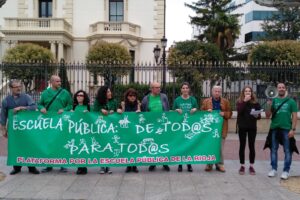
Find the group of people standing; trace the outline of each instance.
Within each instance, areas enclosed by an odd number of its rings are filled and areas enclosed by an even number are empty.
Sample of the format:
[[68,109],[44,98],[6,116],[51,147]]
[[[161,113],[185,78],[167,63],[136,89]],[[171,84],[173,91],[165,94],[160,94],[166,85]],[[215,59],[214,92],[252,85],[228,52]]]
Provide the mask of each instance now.
[[[271,169],[267,176],[272,177],[277,175],[278,152],[279,144],[283,144],[284,154],[285,154],[283,171],[281,175],[281,179],[288,180],[292,157],[292,152],[298,152],[295,142],[294,136],[296,132],[297,118],[297,113],[298,109],[295,100],[287,96],[287,90],[284,83],[278,83],[277,85],[278,97],[272,99],[267,101],[267,107],[265,111],[266,117],[271,119],[270,129],[265,146],[270,148],[271,165]],[[257,122],[262,116],[257,112],[251,112],[254,111],[261,110],[261,106],[258,102],[253,90],[250,86],[243,87],[243,89],[237,102],[237,110],[238,114],[237,119],[238,131],[240,144],[239,155],[241,166],[239,170],[239,174],[245,174],[245,149],[247,136],[248,136],[249,154],[249,162],[250,160],[249,172],[251,175],[255,175],[254,163],[255,161],[255,142],[257,131]]]
[[[160,87],[160,83],[154,81],[150,85],[150,92],[139,102],[136,89],[130,88],[124,93],[124,97],[120,104],[114,99],[110,88],[106,86],[100,87],[96,96],[93,107],[90,106],[90,100],[88,94],[82,90],[77,91],[72,98],[69,92],[61,87],[61,81],[60,77],[53,75],[50,80],[51,86],[42,92],[41,97],[37,106],[30,96],[21,92],[22,83],[18,80],[10,81],[11,94],[6,97],[3,101],[0,119],[0,127],[5,137],[7,137],[7,132],[6,127],[8,115],[8,110],[12,108],[15,113],[21,110],[38,110],[42,113],[53,111],[59,114],[65,111],[80,112],[88,112],[92,111],[107,115],[117,112],[158,112],[169,111],[170,107],[167,95],[161,92]],[[271,161],[272,169],[268,176],[275,176],[277,169],[277,152],[279,140],[277,135],[282,135],[285,153],[285,163],[284,172],[281,177],[287,179],[291,162],[291,153],[289,150],[289,138],[294,136],[295,132],[297,116],[297,107],[295,101],[291,99],[283,101],[287,97],[282,95],[286,88],[282,83],[278,85],[279,97],[268,103],[270,109],[265,112],[268,117],[272,114],[271,134]],[[227,99],[222,97],[222,87],[213,85],[211,98],[204,99],[199,109],[196,98],[191,95],[190,87],[189,83],[185,82],[181,86],[181,95],[175,99],[172,109],[180,114],[188,113],[192,114],[198,110],[208,111],[217,110],[224,119],[222,129],[222,142],[220,150],[221,156],[220,162],[216,164],[216,171],[225,172],[223,151],[228,131],[228,120],[232,115],[232,111],[230,103]],[[237,108],[238,114],[237,121],[240,144],[239,154],[241,166],[239,172],[241,175],[245,173],[245,149],[247,135],[250,152],[249,158],[250,162],[249,172],[253,175],[255,174],[254,164],[255,160],[255,141],[257,130],[257,121],[261,118],[260,114],[251,115],[251,110],[260,110],[261,108],[250,86],[246,86],[242,91],[237,103]],[[128,166],[125,172],[133,172],[138,173],[138,166]],[[76,174],[87,174],[87,167],[78,167]],[[112,172],[109,167],[100,167],[100,174],[106,173],[111,174]],[[14,166],[10,174],[13,175],[21,172],[21,166]],[[41,173],[34,167],[29,167],[29,172],[35,174]],[[212,171],[213,165],[209,164],[204,168],[207,172]],[[193,172],[192,164],[187,164],[187,171]],[[52,171],[53,167],[47,167],[41,172],[48,172]],[[169,165],[163,165],[164,171],[170,171]],[[155,171],[156,165],[149,166],[149,171]],[[182,172],[183,168],[180,164],[177,172]],[[60,172],[66,172],[68,169],[61,167]]]

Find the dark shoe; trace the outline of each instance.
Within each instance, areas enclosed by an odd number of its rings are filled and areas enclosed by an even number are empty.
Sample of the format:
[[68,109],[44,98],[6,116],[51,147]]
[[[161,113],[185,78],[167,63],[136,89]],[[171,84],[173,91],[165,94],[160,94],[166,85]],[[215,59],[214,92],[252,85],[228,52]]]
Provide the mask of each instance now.
[[245,167],[243,166],[241,166],[239,170],[239,174],[242,175],[246,174],[245,173]]
[[112,172],[109,167],[106,167],[105,170],[106,173],[111,174],[112,174]]
[[226,171],[224,165],[219,165],[221,164],[217,165],[216,166],[216,170],[220,172],[225,173]]
[[213,166],[211,165],[213,164],[207,164],[205,168],[205,171],[208,172],[212,171]]
[[34,167],[34,168],[29,169],[29,173],[34,174],[40,174],[40,171],[38,170]]
[[178,165],[178,172],[182,172],[182,165]]
[[51,167],[47,167],[43,169],[42,168],[42,173],[46,173],[52,171],[54,169]]
[[61,167],[60,170],[60,172],[65,173],[68,171],[67,168]]
[[256,174],[255,170],[251,165],[249,168],[250,175],[255,175]]
[[81,175],[82,173],[82,169],[78,168],[76,172],[77,175]]
[[149,166],[149,169],[147,170],[151,171],[155,171],[156,167],[157,166]]
[[136,166],[133,166],[132,169],[133,172],[138,173],[139,172]]
[[163,165],[163,169],[166,171],[170,171],[170,169],[168,165]]
[[189,172],[193,172],[193,169],[190,163],[189,165],[188,163],[187,168],[188,173]]
[[85,167],[83,168],[82,169],[84,175],[87,174],[87,168]]
[[77,172],[75,173],[78,175],[83,175],[87,174],[87,168],[83,167],[84,168],[78,168]]
[[10,173],[10,175],[14,175],[20,172],[22,170],[17,170],[13,169]]
[[128,166],[125,171],[127,173],[131,172],[132,168],[131,166]]

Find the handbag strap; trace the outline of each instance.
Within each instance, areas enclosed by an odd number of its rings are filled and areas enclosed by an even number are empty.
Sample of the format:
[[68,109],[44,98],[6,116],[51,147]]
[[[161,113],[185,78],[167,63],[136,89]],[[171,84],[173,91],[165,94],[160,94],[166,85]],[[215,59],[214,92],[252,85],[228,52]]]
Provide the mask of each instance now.
[[276,114],[283,105],[285,103],[289,100],[289,98],[287,99],[281,103],[277,109],[273,112],[272,113],[272,118],[270,119],[273,119],[274,118]]
[[47,111],[49,108],[56,98],[60,93],[63,89],[60,89],[56,94],[47,105],[47,106],[45,107]]

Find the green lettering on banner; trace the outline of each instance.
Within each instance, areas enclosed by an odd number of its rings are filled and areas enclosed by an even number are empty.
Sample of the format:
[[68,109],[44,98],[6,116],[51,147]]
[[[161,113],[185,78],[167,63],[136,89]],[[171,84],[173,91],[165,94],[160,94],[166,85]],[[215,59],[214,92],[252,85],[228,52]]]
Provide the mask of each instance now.
[[199,164],[218,163],[220,156],[221,134],[223,119],[218,112],[208,112],[200,111],[193,114],[179,114],[176,112],[143,112],[139,113],[131,112],[120,114],[116,113],[108,116],[99,115],[98,113],[88,113],[66,112],[59,114],[50,112],[46,114],[33,111],[23,111],[15,114],[10,110],[9,117],[9,129],[8,154],[7,165],[34,166],[64,166],[68,167],[99,166],[108,166],[153,165],[164,164],[168,165],[177,164]]

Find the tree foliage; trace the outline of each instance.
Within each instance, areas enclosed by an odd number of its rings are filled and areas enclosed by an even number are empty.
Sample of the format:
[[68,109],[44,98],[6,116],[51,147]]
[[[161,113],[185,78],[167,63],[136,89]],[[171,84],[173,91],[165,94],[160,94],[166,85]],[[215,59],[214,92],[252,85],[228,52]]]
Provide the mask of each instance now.
[[266,20],[262,24],[262,28],[266,35],[264,38],[266,40],[295,40],[299,39],[300,35],[300,8],[298,7],[279,7],[277,12],[274,13],[270,19]]
[[123,46],[119,44],[115,43],[110,43],[103,41],[98,42],[89,49],[86,59],[88,63],[88,70],[93,73],[95,78],[98,75],[104,77],[105,83],[107,85],[115,84],[114,83],[117,77],[120,77],[128,74],[130,64],[131,60],[131,57],[127,49]]
[[215,44],[205,43],[195,40],[188,41],[178,42],[169,50],[168,63],[168,67],[172,72],[172,74],[176,77],[178,82],[182,82],[186,81],[191,84],[192,88],[196,88],[201,86],[201,82],[210,75],[208,68],[206,72],[201,70],[204,65],[208,66],[209,65],[206,61],[214,62],[218,62],[224,60],[221,52]]
[[190,63],[198,61],[222,61],[223,57],[221,52],[215,44],[208,43],[204,43],[196,40],[186,40],[188,41],[176,42],[175,45],[169,50],[168,63],[168,64],[172,66],[173,65],[180,62],[183,63],[189,62]]
[[272,62],[270,63],[276,62],[281,63],[279,62],[288,63],[295,63],[300,62],[300,42],[291,40],[283,40],[279,41],[267,41],[257,45],[251,50],[248,59],[249,62]]
[[[16,79],[14,78],[20,79],[24,83],[26,92],[32,89],[32,85],[34,85],[36,89],[42,85],[46,85],[42,83],[47,82],[47,78],[43,75],[47,74],[50,76],[54,69],[50,67],[47,67],[49,63],[54,61],[54,58],[50,50],[38,45],[30,43],[22,43],[24,44],[19,44],[12,48],[7,51],[6,52],[3,59],[4,65],[3,69],[5,76],[11,79]],[[35,84],[32,84],[34,80]],[[41,90],[44,88],[38,88]]]
[[273,69],[275,70],[279,67],[292,64],[292,65],[296,64],[300,62],[300,42],[295,41],[291,40],[281,40],[279,41],[267,41],[257,45],[250,52],[248,59],[249,62],[254,64],[253,65],[249,64],[249,69],[251,74],[258,79],[262,80],[267,83],[275,83],[278,81],[284,82],[291,79],[291,77],[294,77],[293,71],[287,70],[283,70],[278,73],[274,74],[275,73],[270,73]]
[[197,16],[191,17],[191,24],[196,26],[200,28],[200,33],[198,37],[199,40],[217,44],[219,48],[225,56],[227,50],[232,48],[234,45],[234,41],[238,38],[240,31],[240,27],[238,18],[241,14],[230,14],[230,12],[236,9],[243,4],[233,5],[231,0],[199,0],[190,4],[185,5],[195,11],[196,15]]

